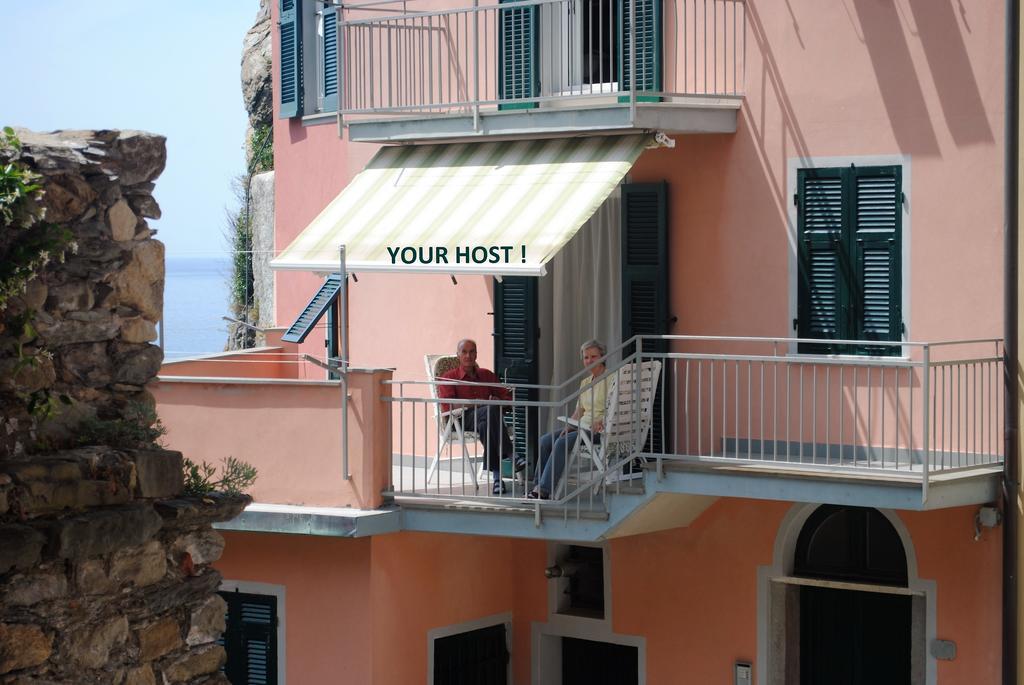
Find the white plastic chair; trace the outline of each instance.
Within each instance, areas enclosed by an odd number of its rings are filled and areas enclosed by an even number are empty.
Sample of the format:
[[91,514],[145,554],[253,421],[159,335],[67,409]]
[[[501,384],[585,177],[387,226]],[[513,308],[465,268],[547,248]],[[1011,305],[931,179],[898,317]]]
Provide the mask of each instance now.
[[[465,475],[467,461],[479,460],[479,467],[469,468],[470,473],[475,489],[479,489],[478,471],[483,472],[484,466],[483,455],[476,449],[468,449],[472,443],[481,442],[479,434],[474,431],[465,430],[463,426],[463,416],[469,406],[453,407],[448,411],[441,411],[441,402],[435,402],[434,407],[438,438],[437,449],[427,471],[426,484],[430,482],[437,470],[442,453],[447,446],[450,460],[452,456],[451,448],[454,444],[462,445],[462,455],[463,475]],[[455,355],[428,354],[424,356],[427,376],[430,381],[435,381],[459,365],[458,359]],[[430,383],[431,399],[439,400],[437,385]]]
[[[612,378],[607,391],[604,424],[600,442],[595,443],[590,431],[580,430],[561,482],[555,491],[564,491],[576,465],[582,459],[589,459],[594,465],[590,473],[595,490],[603,480],[613,480],[614,475],[608,473],[608,467],[621,457],[639,452],[647,440],[652,425],[653,407],[662,364],[659,360],[648,360],[638,364],[634,362],[623,365]],[[579,428],[579,423],[567,417],[557,417],[562,421]],[[584,474],[580,473],[580,482],[584,481]]]

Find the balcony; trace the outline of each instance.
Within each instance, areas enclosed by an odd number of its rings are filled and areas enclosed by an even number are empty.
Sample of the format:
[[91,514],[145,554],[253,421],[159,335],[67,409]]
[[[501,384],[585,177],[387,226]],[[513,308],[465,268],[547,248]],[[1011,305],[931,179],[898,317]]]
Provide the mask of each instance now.
[[[791,339],[673,336],[637,338],[610,352],[607,375],[624,388],[617,412],[631,447],[602,460],[574,459],[554,499],[527,500],[528,483],[507,472],[508,493],[492,496],[488,473],[479,474],[481,444],[470,438],[439,443],[436,393],[428,380],[392,380],[390,371],[351,369],[345,403],[340,381],[328,379],[323,366],[284,343],[256,350],[166,363],[153,389],[169,447],[214,464],[230,455],[253,463],[261,472],[252,493],[257,503],[230,526],[242,530],[356,536],[402,529],[574,540],[593,540],[686,525],[721,496],[924,510],[995,501],[1002,473],[1003,365],[1000,340],[900,344],[870,343],[875,354],[890,349],[896,356],[797,354],[802,341]],[[538,436],[558,425],[557,416],[573,414],[579,395],[579,375],[556,386],[510,385],[514,400],[486,402],[506,406],[517,449],[530,457],[527,473],[535,472]],[[646,388],[621,384],[627,369],[658,368],[656,382]],[[645,416],[641,397],[652,389],[656,393]],[[347,406],[348,432],[343,444],[342,413]]]
[[[552,500],[526,500],[527,484],[510,480],[511,492],[498,496],[473,481],[481,461],[476,440],[438,444],[435,416],[436,405],[419,382],[393,382],[391,396],[395,467],[388,494],[406,509],[405,525],[416,530],[449,530],[456,525],[455,510],[478,521],[461,525],[527,536],[552,534],[610,537],[687,524],[717,498],[727,496],[922,510],[995,501],[1002,469],[1003,367],[1000,340],[929,343],[871,343],[871,351],[881,356],[797,354],[800,345],[816,342],[787,339],[673,336],[637,339],[643,350],[608,366],[607,377],[615,378],[622,368],[655,362],[660,370],[649,430],[639,429],[637,447],[604,462],[570,458],[564,487]],[[534,395],[536,400],[489,402],[506,406],[516,431],[531,441],[557,424],[555,416],[572,414],[578,398],[578,377],[558,386],[511,386],[516,398]],[[643,402],[626,402],[624,411],[636,411],[632,424],[643,427]],[[864,342],[838,341],[850,350],[863,349]],[[520,439],[516,446],[532,456],[537,450]],[[480,515],[507,514],[489,523],[479,521]]]
[[644,131],[672,133],[719,133],[736,131],[736,113],[742,101],[746,50],[745,0],[522,0],[513,2],[409,11],[378,2],[346,6],[340,16],[342,92],[339,114],[354,141],[385,143],[513,138]]

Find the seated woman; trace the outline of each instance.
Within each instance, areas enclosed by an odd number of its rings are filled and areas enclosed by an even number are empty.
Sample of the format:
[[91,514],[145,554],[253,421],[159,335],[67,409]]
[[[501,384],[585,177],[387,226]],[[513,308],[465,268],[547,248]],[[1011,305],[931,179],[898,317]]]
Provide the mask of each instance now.
[[[605,345],[596,340],[589,340],[580,347],[583,366],[590,371],[590,376],[581,380],[578,404],[572,416],[579,428],[569,425],[543,435],[540,440],[538,459],[538,477],[536,486],[526,497],[533,499],[548,499],[558,484],[567,464],[569,456],[579,436],[578,429],[598,434],[602,432],[607,392],[607,379],[594,383],[595,379],[605,372],[606,366],[602,359],[607,353]],[[594,435],[595,442],[599,441],[599,435]]]

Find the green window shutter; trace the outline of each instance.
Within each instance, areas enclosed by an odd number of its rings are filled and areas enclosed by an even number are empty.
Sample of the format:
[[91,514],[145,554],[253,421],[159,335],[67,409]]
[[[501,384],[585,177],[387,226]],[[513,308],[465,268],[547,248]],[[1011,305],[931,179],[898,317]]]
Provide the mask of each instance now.
[[224,673],[232,683],[247,683],[255,685],[277,685],[277,628],[278,622],[276,596],[235,592],[220,592],[227,604],[225,633],[220,643],[224,646],[227,656]]
[[[825,340],[849,338],[852,334],[849,324],[849,304],[851,276],[848,264],[844,226],[847,224],[846,213],[844,169],[800,169],[798,173],[798,232],[799,252],[798,299],[798,337]],[[803,343],[798,351],[810,353],[839,353],[838,346]]]
[[[505,277],[500,281],[494,280],[494,343],[495,373],[502,379],[511,383],[538,384],[538,344],[539,332],[538,309],[538,283],[536,277]],[[510,422],[513,430],[515,453],[533,460],[537,438],[537,417],[536,408],[517,408],[506,415],[506,422]],[[533,390],[517,390],[515,400],[537,400],[537,391]]]
[[[636,335],[665,335],[669,334],[667,246],[667,187],[665,183],[625,184],[621,186],[621,232],[622,330],[623,341]],[[669,408],[663,406],[664,375],[656,392],[650,442],[646,449],[651,452],[662,452],[662,416]],[[666,352],[669,348],[664,340],[645,341],[643,352]],[[635,349],[631,346],[623,350],[624,357],[630,355]]]
[[321,287],[281,338],[284,342],[297,343],[302,343],[315,326],[324,315],[334,304],[338,297],[342,284],[340,274],[330,274]]
[[[631,78],[635,74],[637,91],[657,92],[662,89],[662,0],[617,0],[619,4],[618,12],[619,22],[618,42],[620,53],[618,62],[620,71],[619,76],[620,91],[632,91]],[[632,3],[635,3],[634,17],[636,26],[634,31],[630,25],[630,13]],[[638,96],[637,101],[656,101],[660,99],[655,96]],[[636,57],[635,69],[630,68],[634,53]],[[620,101],[628,101],[628,97],[620,97]]]
[[288,118],[302,115],[303,84],[302,59],[301,0],[279,0],[280,15],[279,20],[280,54],[280,117]]
[[[499,28],[498,95],[500,99],[524,99],[539,96],[539,84],[538,5],[513,9],[502,9],[499,13]],[[536,102],[518,102],[499,105],[499,109],[526,109],[538,107]],[[501,0],[502,4],[516,0]]]
[[323,63],[324,67],[323,84],[323,99],[322,108],[324,112],[338,110],[339,103],[338,38],[337,9],[329,6],[323,13]]
[[[860,340],[899,341],[902,336],[901,285],[902,201],[901,167],[896,166],[853,168],[848,170],[853,197],[852,246],[852,263],[854,267],[853,317],[855,337]],[[862,346],[857,353],[879,355],[899,355],[900,348],[892,346]]]

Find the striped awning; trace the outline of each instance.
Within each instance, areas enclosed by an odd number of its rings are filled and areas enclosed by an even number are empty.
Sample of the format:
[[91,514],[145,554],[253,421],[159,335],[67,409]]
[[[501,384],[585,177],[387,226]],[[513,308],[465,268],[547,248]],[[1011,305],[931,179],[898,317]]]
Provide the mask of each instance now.
[[339,265],[339,246],[346,245],[346,269],[356,272],[372,271],[541,275],[544,266],[605,201],[632,166],[651,138],[639,135],[385,147],[271,264],[273,268],[336,272]]

